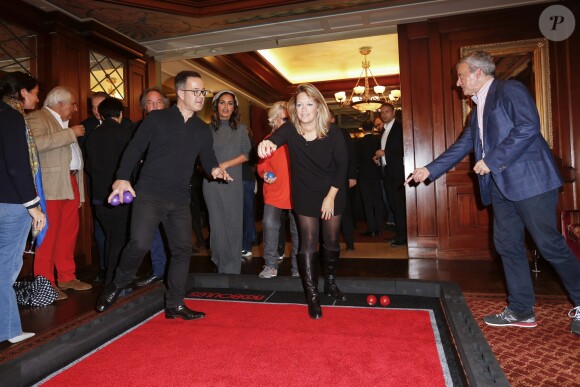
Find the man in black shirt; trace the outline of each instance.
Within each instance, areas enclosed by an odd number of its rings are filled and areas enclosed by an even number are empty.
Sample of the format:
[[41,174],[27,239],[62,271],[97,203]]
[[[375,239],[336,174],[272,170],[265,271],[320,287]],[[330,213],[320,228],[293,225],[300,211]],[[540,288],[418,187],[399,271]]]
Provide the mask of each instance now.
[[[213,151],[213,139],[210,127],[194,114],[203,108],[206,91],[200,75],[192,71],[183,71],[175,76],[175,88],[177,96],[177,104],[170,108],[151,112],[144,120],[123,154],[109,201],[118,193],[122,204],[124,192],[129,191],[135,198],[132,211],[130,240],[122,254],[113,282],[105,287],[97,303],[97,310],[102,312],[114,304],[122,290],[129,285],[151,243],[156,229],[161,221],[168,237],[171,254],[171,260],[168,268],[165,313],[166,318],[172,319],[177,317],[187,320],[202,318],[205,314],[188,309],[183,302],[192,245],[189,183],[196,158],[199,154],[202,165],[214,178],[232,180],[228,173],[220,167]],[[143,164],[134,190],[129,181],[134,167],[147,149],[147,157]]]

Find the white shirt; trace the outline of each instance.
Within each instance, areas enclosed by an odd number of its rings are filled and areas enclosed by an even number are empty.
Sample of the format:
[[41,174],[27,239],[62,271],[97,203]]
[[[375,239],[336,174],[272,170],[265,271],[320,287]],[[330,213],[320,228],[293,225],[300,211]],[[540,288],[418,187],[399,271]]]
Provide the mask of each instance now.
[[[384,126],[384,130],[381,139],[381,149],[384,150],[386,145],[387,140],[395,120],[394,119],[389,122],[390,123],[385,123]],[[386,160],[385,156],[382,156],[380,162],[381,162],[381,166],[386,166]]]
[[481,156],[485,156],[483,145],[483,114],[486,98],[491,84],[494,79],[492,78],[482,86],[480,90],[476,94],[472,96],[472,100],[477,104],[477,116],[480,139],[482,146],[483,155]]
[[[79,146],[77,141],[70,144],[71,152],[71,161],[69,169],[72,170],[80,170],[82,166],[82,153]],[[68,128],[69,121],[63,121],[60,115],[56,112],[48,107],[46,108],[55,118],[60,125],[64,129]]]

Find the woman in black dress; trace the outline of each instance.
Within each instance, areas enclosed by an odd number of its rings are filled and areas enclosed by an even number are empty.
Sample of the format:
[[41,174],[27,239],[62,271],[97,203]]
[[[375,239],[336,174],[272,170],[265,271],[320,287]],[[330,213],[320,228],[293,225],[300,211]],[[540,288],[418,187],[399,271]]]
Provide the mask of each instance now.
[[345,185],[347,169],[348,157],[346,145],[342,134],[338,128],[330,125],[331,114],[322,94],[312,84],[303,84],[298,86],[295,94],[288,103],[290,122],[286,123],[258,146],[258,155],[263,158],[268,157],[281,145],[288,143],[290,155],[292,199],[300,230],[301,247],[297,255],[298,267],[308,305],[308,311],[311,318],[317,319],[322,317],[317,286],[318,282],[318,254],[319,231],[322,228],[322,240],[321,253],[325,277],[324,294],[340,300],[346,299],[335,283],[335,275],[340,252],[339,237],[341,217],[346,205]]

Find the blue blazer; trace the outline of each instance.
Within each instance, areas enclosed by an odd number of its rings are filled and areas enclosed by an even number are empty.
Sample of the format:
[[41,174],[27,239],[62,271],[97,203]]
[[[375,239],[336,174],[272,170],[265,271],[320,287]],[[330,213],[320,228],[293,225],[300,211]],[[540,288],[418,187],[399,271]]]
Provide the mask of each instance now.
[[[492,179],[506,198],[511,201],[518,201],[559,188],[563,183],[549,146],[541,134],[539,117],[535,103],[529,92],[521,82],[510,80],[493,80],[487,95],[483,117],[484,161],[491,173],[482,176],[478,174],[481,198],[484,205],[491,205],[491,195]],[[430,173],[430,180],[435,180],[459,162],[474,149],[476,161],[482,160],[483,152],[477,122],[477,107],[472,111],[468,125],[458,140],[430,164],[426,166]]]

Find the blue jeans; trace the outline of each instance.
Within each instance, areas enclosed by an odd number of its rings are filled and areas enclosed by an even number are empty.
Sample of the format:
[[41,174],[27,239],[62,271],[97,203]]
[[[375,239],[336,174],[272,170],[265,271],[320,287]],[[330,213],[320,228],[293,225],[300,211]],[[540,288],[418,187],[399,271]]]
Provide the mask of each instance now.
[[163,239],[160,231],[160,227],[158,227],[154,235],[153,241],[151,247],[150,252],[152,264],[152,270],[154,275],[158,277],[164,277],[167,262],[167,258],[164,245]]
[[542,256],[551,264],[559,275],[575,306],[580,306],[580,264],[566,244],[563,236],[557,229],[557,222],[556,217],[558,198],[558,190],[554,190],[519,201],[511,201],[504,197],[497,186],[493,183],[491,196],[494,213],[494,241],[496,249],[502,259],[508,290],[508,303],[510,310],[517,313],[526,314],[532,312],[535,300],[525,242],[524,230],[527,229]]
[[255,181],[243,181],[244,198],[243,203],[243,234],[242,249],[248,251],[252,251],[252,246],[256,238],[256,232],[254,216],[254,197]]
[[22,330],[16,297],[13,285],[19,275],[23,262],[23,253],[28,235],[31,227],[31,218],[24,206],[20,204],[16,204],[0,203],[0,342],[22,334]]
[[278,208],[268,204],[264,204],[263,227],[264,259],[267,266],[274,269],[278,269],[278,263],[279,255],[278,251],[279,235],[279,231],[281,224],[281,213],[284,211],[288,211],[290,223],[290,230],[292,245],[292,256],[291,260],[292,266],[292,273],[296,273],[298,272],[296,260],[296,255],[298,251],[299,241],[299,237],[295,220],[295,217],[292,210],[286,210]]

